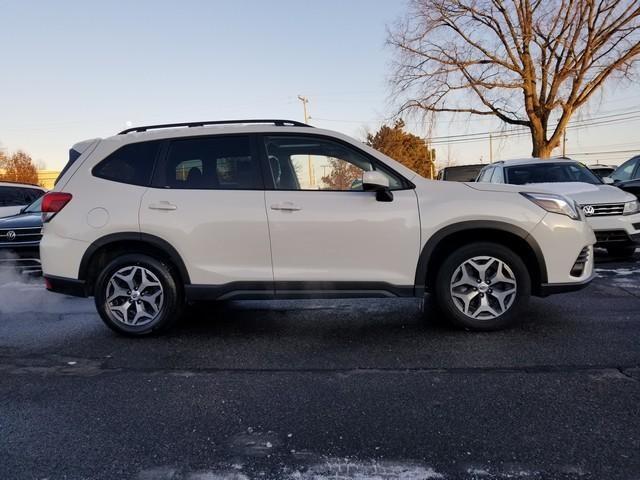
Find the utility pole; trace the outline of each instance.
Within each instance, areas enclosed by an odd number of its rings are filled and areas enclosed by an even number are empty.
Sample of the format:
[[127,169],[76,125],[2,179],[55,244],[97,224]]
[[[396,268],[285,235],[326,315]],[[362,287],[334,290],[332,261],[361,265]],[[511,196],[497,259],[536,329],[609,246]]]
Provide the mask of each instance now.
[[298,94],[297,98],[303,103],[304,118],[304,122],[308,124],[308,115],[307,106],[309,102],[308,97],[303,96]]
[[492,141],[493,137],[491,133],[489,135],[489,151],[490,149],[489,155],[490,160],[489,163],[492,164],[493,162],[493,148]]
[[562,152],[562,157],[565,157],[566,155],[566,128],[563,132]]
[[[304,123],[307,124],[309,119],[308,113],[307,106],[309,102],[308,97],[302,95],[298,95],[297,98],[301,101],[303,105],[304,119]],[[311,155],[308,155],[308,163],[309,185],[314,187],[315,183],[315,175],[313,170],[313,166],[312,162]]]

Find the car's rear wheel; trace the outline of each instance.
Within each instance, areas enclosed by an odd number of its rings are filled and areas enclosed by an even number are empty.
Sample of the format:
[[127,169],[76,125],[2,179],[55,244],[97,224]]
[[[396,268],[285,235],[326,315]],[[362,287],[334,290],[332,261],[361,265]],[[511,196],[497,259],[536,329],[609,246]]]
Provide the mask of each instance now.
[[471,330],[495,330],[511,324],[517,317],[519,312],[526,304],[530,296],[531,284],[530,276],[522,259],[510,249],[502,245],[488,242],[477,242],[462,247],[451,253],[444,261],[437,274],[434,289],[436,303],[440,310],[454,325]]
[[608,254],[612,257],[624,259],[628,259],[633,257],[635,253],[636,248],[635,244],[631,246],[627,246],[607,247]]
[[103,268],[96,281],[94,294],[96,307],[102,319],[108,327],[121,334],[132,336],[142,336],[160,332],[169,328],[179,318],[183,304],[181,291],[178,287],[170,266],[163,262],[147,255],[128,254],[116,258]]

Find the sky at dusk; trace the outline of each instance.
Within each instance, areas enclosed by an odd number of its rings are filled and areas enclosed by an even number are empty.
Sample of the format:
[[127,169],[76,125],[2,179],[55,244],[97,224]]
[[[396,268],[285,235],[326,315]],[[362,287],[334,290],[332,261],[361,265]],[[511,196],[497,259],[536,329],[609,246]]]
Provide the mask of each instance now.
[[[405,0],[252,1],[248,0],[98,2],[72,0],[57,2],[0,0],[0,63],[0,147],[12,151],[21,148],[53,170],[63,167],[69,147],[82,139],[109,136],[129,125],[185,121],[272,117],[303,120],[298,93],[308,97],[312,125],[335,130],[363,139],[367,130],[375,130],[395,114],[388,84],[393,52],[386,44],[387,29],[408,10]],[[628,82],[607,89],[579,114],[582,119],[620,116],[614,121],[568,131],[566,152],[587,163],[619,163],[640,149],[640,84]],[[489,162],[489,143],[484,140],[461,143],[434,142],[440,164]],[[434,138],[500,129],[497,122],[465,117],[440,117],[429,133]],[[496,137],[493,143],[493,160],[530,155],[530,142],[527,136]],[[420,136],[427,135],[427,127],[411,118],[407,127]]]

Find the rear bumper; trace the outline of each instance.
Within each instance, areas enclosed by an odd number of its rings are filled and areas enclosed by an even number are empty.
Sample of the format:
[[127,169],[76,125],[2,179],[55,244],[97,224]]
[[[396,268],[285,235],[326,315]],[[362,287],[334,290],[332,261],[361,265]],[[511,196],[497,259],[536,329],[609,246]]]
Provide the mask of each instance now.
[[73,279],[49,275],[45,275],[45,282],[47,290],[54,292],[72,296],[83,297],[88,297],[87,293],[86,282],[83,280]]
[[586,288],[596,276],[594,271],[587,279],[578,282],[560,283],[545,283],[541,285],[537,293],[537,296],[544,297],[554,294],[565,293],[576,291]]

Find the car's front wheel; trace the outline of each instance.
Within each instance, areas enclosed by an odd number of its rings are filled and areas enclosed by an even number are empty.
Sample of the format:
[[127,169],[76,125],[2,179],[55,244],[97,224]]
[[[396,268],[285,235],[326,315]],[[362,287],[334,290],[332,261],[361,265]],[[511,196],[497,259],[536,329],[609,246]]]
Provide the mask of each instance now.
[[530,296],[531,288],[531,280],[525,264],[517,254],[503,245],[487,242],[477,242],[462,247],[451,253],[443,262],[437,274],[434,287],[435,299],[440,310],[454,325],[471,330],[493,330],[505,327],[516,319],[519,311],[525,306]]
[[170,266],[155,258],[142,254],[127,254],[114,259],[102,269],[96,280],[94,293],[96,307],[102,319],[108,327],[121,334],[132,336],[142,336],[166,330],[175,322],[180,315],[183,303],[181,294]]

